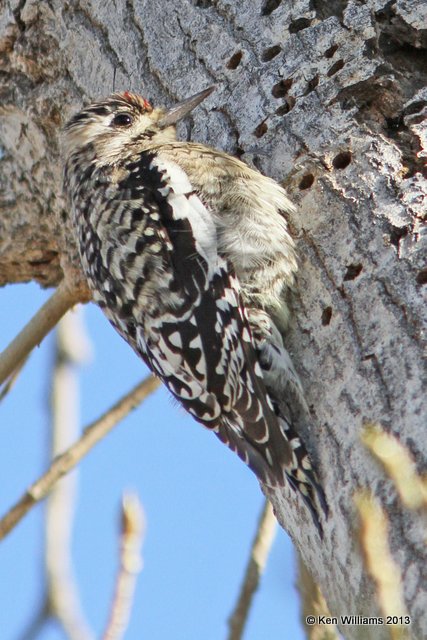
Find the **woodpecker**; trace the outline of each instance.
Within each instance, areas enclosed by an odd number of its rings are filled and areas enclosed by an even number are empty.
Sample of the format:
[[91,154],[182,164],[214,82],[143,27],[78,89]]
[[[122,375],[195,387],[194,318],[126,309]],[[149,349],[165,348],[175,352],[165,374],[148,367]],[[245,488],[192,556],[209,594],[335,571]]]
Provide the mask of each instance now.
[[64,128],[63,143],[65,159],[64,185],[83,268],[95,300],[113,325],[188,412],[238,454],[264,484],[273,488],[288,483],[309,509],[321,533],[320,513],[328,514],[323,491],[303,443],[293,425],[296,414],[307,411],[301,384],[283,342],[288,312],[284,297],[293,284],[298,261],[285,217],[294,208],[281,186],[232,156],[202,144],[177,140],[176,125],[213,91],[209,88],[167,110],[152,107],[147,100],[131,92],[116,93],[79,111]]

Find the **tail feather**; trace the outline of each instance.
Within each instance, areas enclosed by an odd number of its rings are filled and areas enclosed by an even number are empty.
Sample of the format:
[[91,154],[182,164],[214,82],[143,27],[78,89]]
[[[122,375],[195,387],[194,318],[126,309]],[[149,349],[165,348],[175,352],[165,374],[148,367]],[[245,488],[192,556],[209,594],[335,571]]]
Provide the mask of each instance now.
[[[275,429],[273,433],[270,431],[268,440],[264,443],[251,439],[247,429],[243,429],[230,417],[224,419],[222,424],[215,432],[218,438],[239,456],[255,474],[261,482],[274,489],[288,484],[295,493],[300,496],[310,512],[311,516],[320,536],[323,537],[323,529],[321,521],[321,512],[326,520],[329,512],[325,494],[316,474],[310,463],[307,452],[300,439],[288,422],[286,428]],[[292,461],[285,463],[279,452],[288,451],[290,444],[293,450]],[[286,421],[279,417],[278,421],[282,425]]]
[[[327,519],[329,511],[325,494],[316,472],[312,466],[308,452],[295,426],[302,417],[308,416],[308,409],[301,383],[283,342],[283,338],[270,316],[265,311],[258,309],[251,309],[248,315],[258,359],[263,375],[263,381],[278,421],[279,433],[271,434],[270,448],[277,453],[273,457],[278,463],[270,468],[271,480],[265,482],[273,486],[282,485],[287,482],[296,493],[300,495],[311,513],[314,522],[321,536],[323,532],[320,516],[322,512]],[[281,448],[280,441],[285,442],[292,452],[291,460],[285,461],[277,454]]]

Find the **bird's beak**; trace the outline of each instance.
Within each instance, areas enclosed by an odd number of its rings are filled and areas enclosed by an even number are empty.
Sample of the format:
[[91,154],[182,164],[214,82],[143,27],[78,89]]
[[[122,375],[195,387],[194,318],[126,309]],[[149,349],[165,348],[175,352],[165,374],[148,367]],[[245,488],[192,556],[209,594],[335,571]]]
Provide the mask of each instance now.
[[175,124],[186,116],[213,92],[216,87],[212,86],[200,92],[191,97],[181,101],[167,111],[157,123],[158,128],[164,128]]

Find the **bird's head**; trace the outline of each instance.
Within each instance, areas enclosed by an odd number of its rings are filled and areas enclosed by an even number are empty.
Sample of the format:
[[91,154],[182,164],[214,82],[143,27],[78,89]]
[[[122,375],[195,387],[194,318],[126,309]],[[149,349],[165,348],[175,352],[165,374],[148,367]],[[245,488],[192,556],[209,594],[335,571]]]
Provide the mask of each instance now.
[[114,94],[102,101],[91,104],[72,117],[64,128],[63,141],[64,151],[67,158],[77,153],[88,150],[105,164],[113,163],[123,155],[124,151],[140,151],[175,139],[175,124],[187,115],[213,91],[215,87],[211,87],[180,102],[168,110],[153,108],[147,100],[139,95],[128,92]]

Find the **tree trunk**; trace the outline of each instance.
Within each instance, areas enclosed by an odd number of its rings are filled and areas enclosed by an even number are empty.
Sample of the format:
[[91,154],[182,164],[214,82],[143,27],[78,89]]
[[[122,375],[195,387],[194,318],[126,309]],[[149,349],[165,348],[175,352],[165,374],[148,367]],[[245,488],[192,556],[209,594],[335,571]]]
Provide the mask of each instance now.
[[[270,495],[279,521],[290,533],[323,592],[333,615],[380,615],[374,586],[362,557],[359,536],[360,525],[353,498],[358,488],[368,488],[378,497],[389,518],[388,544],[402,575],[404,595],[414,639],[427,635],[427,608],[425,546],[421,514],[403,507],[393,484],[359,438],[364,424],[373,422],[399,437],[415,458],[420,473],[426,460],[423,432],[422,356],[423,286],[427,280],[422,224],[426,214],[427,11],[425,0],[365,1],[198,0],[77,2],[8,0],[0,6],[0,126],[2,153],[0,164],[0,283],[36,280],[44,286],[56,285],[64,275],[82,279],[61,196],[61,165],[58,142],[60,127],[81,105],[120,89],[141,93],[155,104],[169,105],[214,83],[218,88],[182,127],[181,134],[235,154],[284,184],[299,210],[289,221],[301,255],[298,288],[294,297],[295,319],[287,342],[303,381],[316,428],[303,433],[318,467],[331,510],[321,543],[308,516],[287,493]],[[346,638],[387,638],[388,627],[341,627]]]

